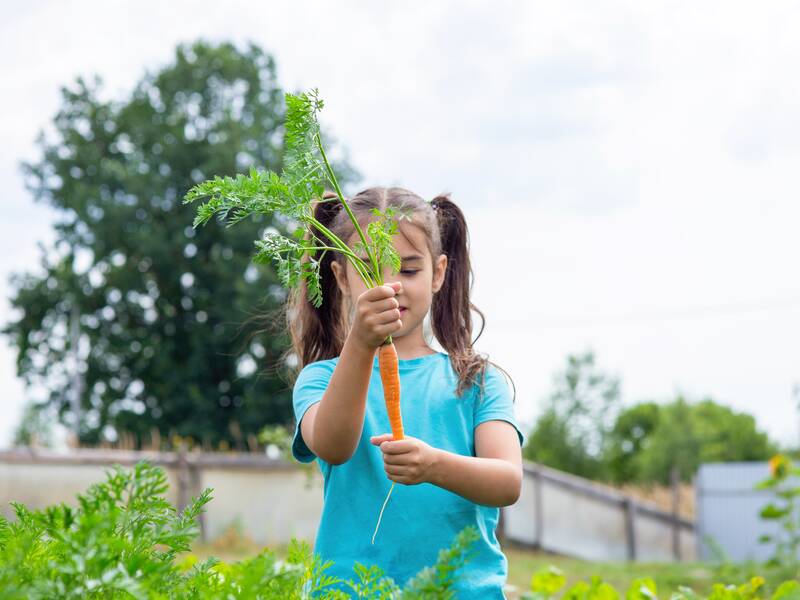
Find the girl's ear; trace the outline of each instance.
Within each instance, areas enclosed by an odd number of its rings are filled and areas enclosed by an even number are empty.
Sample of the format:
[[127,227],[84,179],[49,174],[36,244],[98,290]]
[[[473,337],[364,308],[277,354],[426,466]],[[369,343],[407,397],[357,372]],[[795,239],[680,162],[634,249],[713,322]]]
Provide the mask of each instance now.
[[333,260],[330,265],[335,277],[338,286],[342,294],[346,297],[349,295],[349,292],[346,281],[346,274],[337,260]]
[[432,286],[432,290],[434,293],[439,291],[443,284],[445,277],[447,265],[447,256],[444,254],[440,254],[434,265],[434,270]]

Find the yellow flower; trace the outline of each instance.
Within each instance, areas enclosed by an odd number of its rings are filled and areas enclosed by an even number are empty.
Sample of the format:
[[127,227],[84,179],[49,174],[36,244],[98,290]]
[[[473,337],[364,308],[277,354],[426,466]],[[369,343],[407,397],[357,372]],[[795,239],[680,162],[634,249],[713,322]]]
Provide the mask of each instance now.
[[773,478],[780,478],[785,477],[788,471],[791,466],[791,462],[789,458],[782,454],[776,454],[769,461],[769,466],[770,472]]

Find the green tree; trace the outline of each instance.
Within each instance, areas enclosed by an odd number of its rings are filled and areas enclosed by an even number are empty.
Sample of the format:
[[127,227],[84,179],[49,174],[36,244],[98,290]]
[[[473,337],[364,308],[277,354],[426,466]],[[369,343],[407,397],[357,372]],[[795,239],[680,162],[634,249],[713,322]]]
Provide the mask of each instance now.
[[[276,82],[274,59],[253,44],[242,51],[231,44],[196,43],[178,46],[172,63],[140,80],[129,97],[120,101],[101,99],[99,78],[90,84],[82,79],[62,90],[63,102],[54,119],[55,138],[39,137],[40,161],[22,166],[35,199],[47,202],[60,212],[54,251],[41,253],[42,275],[19,274],[12,278],[14,317],[2,330],[18,350],[17,370],[28,386],[42,386],[63,423],[73,428],[76,416],[69,404],[76,366],[81,373],[79,439],[91,444],[124,431],[141,437],[153,428],[216,443],[223,440],[236,444],[270,423],[287,423],[291,418],[291,398],[281,357],[290,344],[284,331],[266,332],[253,317],[277,313],[286,295],[271,265],[252,265],[253,243],[269,227],[285,232],[287,224],[277,217],[251,220],[232,230],[223,227],[191,228],[195,208],[181,204],[189,187],[214,175],[231,175],[254,167],[280,171],[283,151],[284,93]],[[354,182],[358,174],[342,160],[334,165],[341,182]]]
[[627,408],[620,413],[609,435],[604,460],[609,478],[613,481],[619,483],[634,481],[638,477],[636,460],[648,442],[650,436],[656,428],[660,414],[660,408],[658,404],[651,402],[644,402]]
[[550,395],[547,407],[537,420],[528,438],[528,442],[523,451],[525,458],[559,469],[586,477],[598,479],[604,477],[604,464],[602,460],[608,434],[613,426],[620,400],[620,384],[618,378],[605,373],[598,368],[592,350],[579,355],[568,356],[566,369],[555,376],[554,381],[555,390]]
[[739,413],[708,398],[698,402],[690,402],[681,395],[668,404],[658,405],[647,403],[631,407],[621,413],[610,436],[606,457],[612,478],[618,482],[629,481],[668,484],[672,465],[677,466],[682,480],[690,481],[701,463],[768,460],[777,450],[766,434],[758,430],[754,418],[749,414]]

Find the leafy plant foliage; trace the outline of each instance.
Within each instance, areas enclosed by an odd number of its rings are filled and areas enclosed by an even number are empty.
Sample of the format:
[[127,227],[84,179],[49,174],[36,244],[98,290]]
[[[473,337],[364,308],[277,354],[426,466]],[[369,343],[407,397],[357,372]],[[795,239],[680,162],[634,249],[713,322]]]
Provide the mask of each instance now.
[[143,460],[128,471],[118,466],[106,474],[106,480],[94,485],[78,497],[77,508],[62,503],[35,512],[16,502],[14,523],[0,517],[0,597],[9,600],[80,598],[194,599],[249,598],[259,600],[298,600],[312,597],[333,600],[355,598],[376,599],[429,600],[452,598],[458,573],[468,558],[468,549],[478,536],[476,529],[468,527],[457,536],[450,548],[441,551],[436,564],[422,571],[402,590],[376,566],[355,565],[353,578],[346,581],[325,574],[332,562],[322,562],[306,542],[291,540],[285,560],[280,560],[268,548],[253,557],[231,564],[212,557],[200,563],[192,554],[182,556],[199,533],[197,518],[211,498],[212,489],[206,489],[180,513],[165,499],[167,480],[163,470]]
[[[589,581],[578,581],[567,587],[567,579],[561,569],[551,566],[537,572],[532,576],[530,589],[521,597],[526,600],[594,600],[659,600],[657,585],[651,578],[647,577],[634,580],[624,594],[598,576],[592,576]],[[681,586],[669,596],[662,595],[662,598],[671,600],[796,600],[800,595],[800,583],[793,580],[785,581],[778,586],[771,595],[765,593],[765,578],[755,575],[743,584],[738,585],[717,583],[713,584],[710,594],[703,596],[685,586]]]

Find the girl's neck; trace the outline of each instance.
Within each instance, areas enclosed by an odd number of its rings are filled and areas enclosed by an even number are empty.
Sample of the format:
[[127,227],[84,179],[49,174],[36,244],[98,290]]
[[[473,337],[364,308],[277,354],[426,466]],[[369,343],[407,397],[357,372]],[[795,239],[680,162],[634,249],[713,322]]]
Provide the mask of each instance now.
[[408,360],[436,353],[426,342],[423,327],[423,323],[419,323],[413,330],[407,332],[403,335],[393,339],[399,360]]

